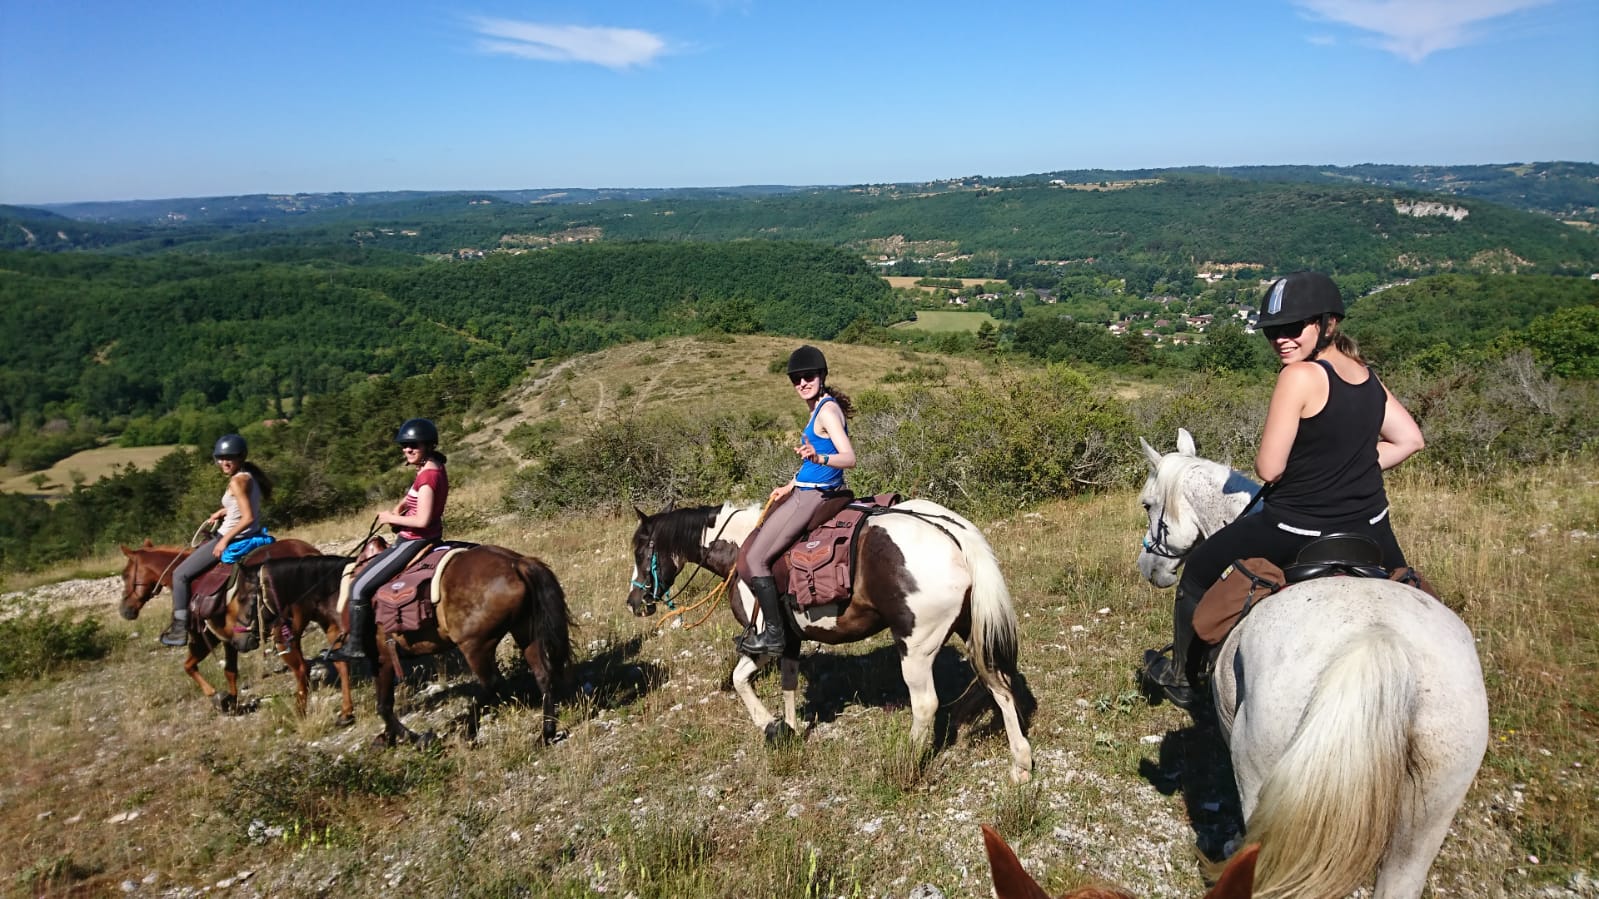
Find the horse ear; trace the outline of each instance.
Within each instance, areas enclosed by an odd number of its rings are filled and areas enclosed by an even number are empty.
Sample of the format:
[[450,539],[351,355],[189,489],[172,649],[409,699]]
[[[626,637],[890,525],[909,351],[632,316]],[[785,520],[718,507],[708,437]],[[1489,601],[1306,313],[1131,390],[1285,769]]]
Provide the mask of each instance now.
[[1191,433],[1184,428],[1179,428],[1178,435],[1178,451],[1184,455],[1193,456],[1197,456],[1197,451],[1194,439]]
[[150,539],[151,538],[145,537],[143,544],[143,548],[150,549],[148,548],[153,548],[154,545]]
[[1259,844],[1251,844],[1237,852],[1229,861],[1221,877],[1215,885],[1206,895],[1206,899],[1249,899],[1252,894],[1255,869],[1259,850]]
[[996,899],[1051,899],[1022,867],[1015,853],[995,830],[987,825],[981,825],[985,847],[990,864],[992,880]]
[[641,523],[647,520],[648,516],[644,513],[635,505],[633,508],[637,516]]
[[125,546],[119,544],[119,548],[123,555],[129,558],[133,558],[134,552]]
[[1162,460],[1162,455],[1156,450],[1143,438],[1143,437],[1139,437],[1139,441],[1152,470],[1157,470]]

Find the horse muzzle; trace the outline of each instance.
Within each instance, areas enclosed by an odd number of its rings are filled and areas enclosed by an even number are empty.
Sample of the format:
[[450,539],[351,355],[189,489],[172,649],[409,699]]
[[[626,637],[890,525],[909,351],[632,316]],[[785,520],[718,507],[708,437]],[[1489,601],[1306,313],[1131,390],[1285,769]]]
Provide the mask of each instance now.
[[628,595],[627,604],[636,617],[649,617],[656,613],[656,601],[640,595],[636,589]]

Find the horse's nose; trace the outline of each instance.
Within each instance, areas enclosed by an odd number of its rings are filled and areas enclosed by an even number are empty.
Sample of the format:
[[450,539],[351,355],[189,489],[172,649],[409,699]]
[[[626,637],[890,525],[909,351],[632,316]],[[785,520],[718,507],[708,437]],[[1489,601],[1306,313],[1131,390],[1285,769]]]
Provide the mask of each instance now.
[[119,610],[122,618],[126,620],[137,620],[140,610],[136,607],[132,607],[124,605]]

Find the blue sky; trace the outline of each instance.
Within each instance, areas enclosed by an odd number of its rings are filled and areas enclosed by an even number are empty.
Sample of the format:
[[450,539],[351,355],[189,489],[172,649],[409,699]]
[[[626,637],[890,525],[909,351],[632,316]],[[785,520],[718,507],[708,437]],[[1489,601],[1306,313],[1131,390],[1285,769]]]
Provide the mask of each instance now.
[[1468,163],[1599,159],[1599,3],[1594,0],[1127,0],[1120,2],[795,2],[788,0],[559,0],[552,2],[361,0],[137,0],[0,0],[0,203],[34,203],[292,192],[860,183],[1021,174],[1065,169],[1247,164]]

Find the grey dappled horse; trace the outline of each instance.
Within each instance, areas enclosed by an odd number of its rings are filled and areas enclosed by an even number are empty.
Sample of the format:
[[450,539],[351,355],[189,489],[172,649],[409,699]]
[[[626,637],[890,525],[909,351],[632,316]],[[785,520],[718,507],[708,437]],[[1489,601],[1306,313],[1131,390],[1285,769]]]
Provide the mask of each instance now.
[[[1256,605],[1220,646],[1211,682],[1219,721],[1228,744],[1247,827],[1243,842],[1261,844],[1254,896],[1345,896],[1376,873],[1376,899],[1420,896],[1432,863],[1479,767],[1489,737],[1486,693],[1472,634],[1456,615],[1428,594],[1397,582],[1368,578],[1330,577],[1293,584]],[[1162,455],[1141,440],[1152,471],[1140,497],[1150,525],[1138,563],[1144,576],[1159,588],[1174,584],[1182,557],[1249,506],[1257,485],[1224,465],[1198,457],[1191,434],[1179,430],[1178,452]]]

